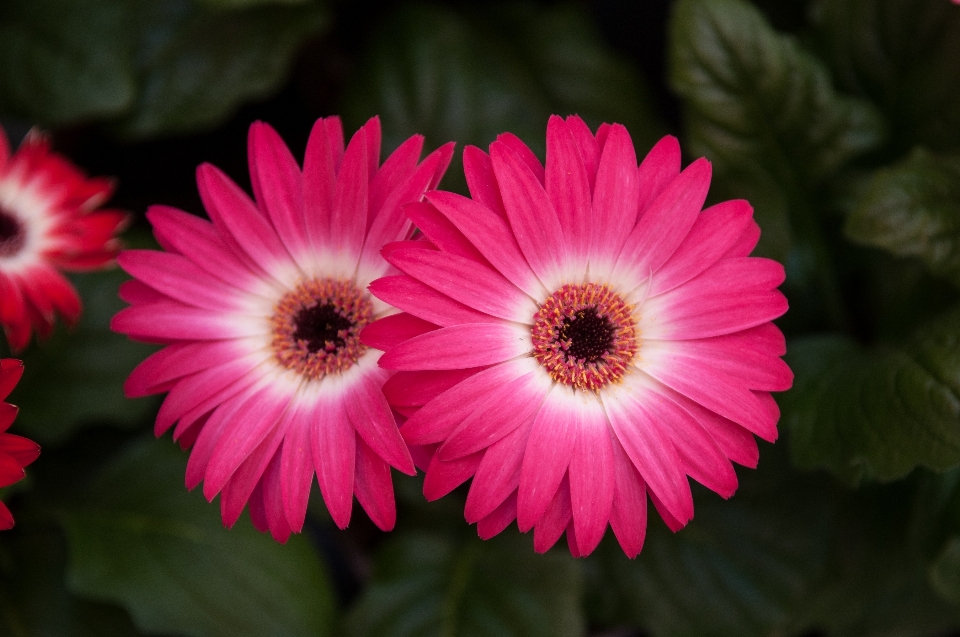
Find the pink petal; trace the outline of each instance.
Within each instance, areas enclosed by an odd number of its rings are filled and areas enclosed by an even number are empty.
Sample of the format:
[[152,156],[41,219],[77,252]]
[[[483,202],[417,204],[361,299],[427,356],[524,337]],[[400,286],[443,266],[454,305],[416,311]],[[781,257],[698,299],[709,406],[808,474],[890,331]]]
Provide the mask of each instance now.
[[711,170],[710,163],[701,158],[689,166],[660,193],[637,223],[631,234],[626,239],[614,270],[614,276],[623,277],[632,274],[643,278],[659,269],[673,254],[688,234],[702,208],[710,182]]
[[453,299],[477,310],[510,321],[531,320],[538,308],[532,300],[497,272],[470,259],[443,252],[413,248],[391,252],[389,262],[400,270]]
[[537,298],[543,294],[544,288],[525,258],[509,225],[489,209],[455,193],[436,191],[427,195],[427,199],[461,231],[465,237],[484,257],[497,270],[508,280],[532,297]]
[[754,221],[747,226],[735,243],[724,256],[727,258],[748,257],[758,243],[761,233],[759,225]]
[[558,217],[541,184],[518,155],[500,142],[495,142],[491,147],[491,158],[513,233],[522,252],[531,268],[548,287],[552,287],[559,275],[561,260],[567,256],[567,249]]
[[776,419],[769,418],[769,413],[755,395],[734,378],[723,372],[702,365],[688,358],[673,356],[669,360],[665,359],[644,367],[644,371],[667,386],[699,403],[705,407],[731,420],[764,439],[771,441],[777,438]]
[[453,144],[450,143],[431,153],[412,175],[406,176],[402,181],[388,196],[380,208],[372,208],[373,220],[365,241],[360,259],[364,280],[371,280],[385,273],[387,268],[380,253],[382,246],[387,242],[406,238],[410,236],[413,229],[410,221],[404,212],[404,204],[421,201],[424,192],[432,185],[438,171],[442,174],[440,167],[445,167],[449,162]]
[[422,406],[442,393],[485,368],[480,367],[461,370],[437,370],[398,372],[385,381],[382,390],[387,400],[393,407],[402,406]]
[[447,253],[475,261],[486,266],[490,265],[486,259],[456,226],[433,205],[428,203],[411,203],[403,207],[404,212],[424,235],[435,245]]
[[520,479],[518,497],[518,528],[525,533],[536,524],[550,504],[568,468],[585,415],[578,402],[579,398],[564,385],[555,384],[533,422],[524,456]]
[[401,434],[408,445],[422,445],[440,442],[447,438],[453,430],[481,405],[483,400],[489,392],[529,371],[527,367],[514,361],[494,366],[474,374],[447,390],[425,405],[402,426]]
[[647,495],[644,481],[616,437],[612,439],[613,458],[615,473],[615,491],[610,514],[610,525],[626,555],[632,559],[640,553],[644,543],[647,521]]
[[231,398],[218,405],[209,416],[199,434],[190,454],[185,475],[185,485],[188,490],[194,489],[204,478],[209,461],[216,447],[232,423],[232,419],[245,402],[245,395],[238,398]]
[[151,355],[137,366],[123,384],[125,395],[129,398],[141,397],[158,392],[160,387],[185,376],[196,373],[213,366],[220,362],[235,357],[237,349],[236,344],[230,341],[202,341],[198,342],[175,343]]
[[546,192],[558,216],[567,243],[570,247],[573,255],[582,259],[586,254],[594,220],[591,211],[591,186],[586,169],[573,134],[564,120],[554,114],[548,121],[547,134],[547,151],[545,177]]
[[268,465],[261,481],[258,485],[262,488],[262,498],[265,518],[272,537],[278,542],[283,544],[288,540],[292,530],[287,522],[282,499],[280,479],[280,459],[279,454],[275,454]]
[[726,457],[739,464],[752,468],[756,468],[759,457],[759,452],[755,437],[747,430],[681,394],[674,392],[669,395],[696,419],[709,433]]
[[[750,389],[769,391],[784,391],[792,387],[793,373],[783,360],[760,349],[755,343],[758,327],[740,332],[702,339],[679,341],[644,341],[644,354],[650,361],[661,356],[672,359],[678,357],[686,359],[688,365],[699,365],[709,370],[721,372]],[[772,323],[765,323],[762,327],[769,326],[777,329]]]
[[648,494],[654,506],[666,525],[671,531],[676,532],[683,528],[687,523],[677,519],[663,503],[654,491],[648,489]]
[[392,193],[404,185],[416,168],[423,147],[424,137],[418,134],[410,137],[398,146],[385,161],[381,168],[374,167],[375,173],[370,183],[370,210],[376,213],[392,212],[392,210],[384,210],[384,204]]
[[715,264],[728,252],[752,221],[752,207],[743,199],[724,202],[706,209],[697,218],[689,233],[674,254],[660,270],[654,274],[651,296],[663,293],[689,281]]
[[602,410],[597,410],[590,418],[584,419],[570,463],[568,475],[574,527],[576,531],[577,544],[580,554],[586,555],[592,552],[602,539],[610,516],[615,487],[615,469],[610,427]]
[[586,124],[579,116],[571,115],[566,118],[568,129],[576,140],[581,158],[587,175],[590,188],[591,196],[594,190],[597,171],[600,159],[600,148],[594,135]]
[[283,424],[276,426],[268,435],[237,468],[226,483],[220,493],[221,503],[221,514],[224,525],[229,528],[235,524],[251,496],[253,491],[283,440]]
[[668,135],[661,139],[649,152],[640,164],[638,171],[638,178],[640,186],[637,215],[640,218],[666,186],[680,174],[681,162],[681,152],[678,140],[672,136]]
[[429,501],[433,501],[448,494],[475,474],[484,453],[480,451],[470,455],[461,457],[448,461],[443,461],[435,453],[426,472],[423,489],[424,497]]
[[215,311],[232,310],[237,304],[238,290],[228,286],[209,275],[186,258],[175,254],[150,250],[126,250],[117,257],[118,264],[127,272],[156,290],[175,300],[199,308]]
[[333,247],[342,251],[346,258],[358,259],[364,242],[368,211],[369,168],[366,129],[362,127],[352,138],[347,147],[340,170],[337,176],[331,219],[330,239]]
[[111,319],[110,330],[126,334],[132,338],[157,342],[163,342],[177,340],[213,340],[257,335],[263,329],[253,321],[241,322],[228,314],[214,313],[208,310],[184,305],[174,301],[162,301],[144,305],[140,305],[124,308]]
[[593,200],[593,213],[589,223],[591,255],[610,257],[618,253],[637,222],[637,203],[639,195],[639,187],[636,155],[632,141],[625,127],[615,123],[610,129],[600,158]]
[[572,516],[572,512],[570,488],[568,477],[564,475],[544,513],[534,527],[534,550],[538,553],[544,553],[552,547],[559,539],[567,528]]
[[516,518],[517,496],[515,490],[511,495],[498,506],[494,511],[477,522],[477,528],[478,534],[482,539],[487,540],[502,532]]
[[387,351],[405,340],[433,330],[439,327],[435,324],[425,321],[404,312],[384,317],[364,327],[360,335],[361,341],[366,345],[382,351]]
[[319,485],[324,502],[335,524],[341,529],[346,528],[350,521],[355,481],[355,468],[358,461],[358,453],[356,449],[358,436],[350,422],[341,400],[317,401],[312,409],[305,409],[311,428],[312,456]]
[[645,397],[641,402],[634,394],[635,388],[619,388],[615,391],[608,391],[601,395],[609,419],[618,440],[643,478],[650,491],[656,494],[665,504],[668,511],[683,525],[693,517],[693,502],[689,484],[683,471],[683,463],[674,446],[670,434],[666,429],[669,425],[660,421],[646,406],[648,392],[640,392]]
[[496,141],[513,151],[517,156],[536,178],[542,186],[545,180],[545,174],[544,167],[538,158],[528,146],[514,134],[509,132],[499,134]]
[[290,406],[281,455],[281,492],[287,522],[294,532],[300,532],[303,528],[314,472],[311,438],[311,413]]
[[378,372],[361,378],[349,389],[344,397],[347,413],[355,429],[371,450],[390,465],[409,475],[414,475],[416,470],[406,445],[400,434],[389,406],[380,388],[384,377]]
[[477,409],[461,423],[440,447],[437,454],[442,460],[447,461],[469,455],[486,448],[495,443],[521,425],[532,422],[540,410],[547,393],[548,386],[541,382],[537,382],[542,372],[536,370],[512,380],[490,390],[484,400],[478,402]]
[[183,377],[169,392],[158,412],[155,428],[155,435],[160,436],[175,422],[189,412],[199,410],[197,417],[214,408],[225,400],[245,390],[263,376],[251,360],[231,358],[224,362],[202,370],[198,373]]
[[[331,220],[333,215],[334,195],[337,181],[336,172],[340,161],[335,159],[335,143],[330,137],[328,130],[328,120],[318,119],[315,123],[308,139],[304,160],[303,177],[305,223],[307,227],[307,233],[315,249],[332,248],[331,229]],[[342,141],[342,130],[339,137]]]
[[218,169],[210,164],[202,164],[197,170],[197,180],[201,198],[214,224],[218,228],[221,238],[239,254],[247,256],[255,263],[267,268],[280,260],[289,260],[289,255],[269,221],[263,216],[245,193],[231,180]]
[[357,499],[372,521],[383,531],[391,531],[396,523],[396,511],[392,481],[389,466],[361,440],[358,435],[356,442],[356,479],[355,488]]
[[509,434],[489,447],[484,454],[470,487],[464,511],[466,521],[471,524],[493,514],[512,494],[516,495],[520,481],[525,452],[532,427],[532,423],[516,428]]
[[302,177],[299,166],[286,145],[274,129],[263,122],[254,122],[249,129],[248,158],[252,185],[258,207],[266,213],[280,238],[290,254],[299,256],[308,253],[310,245],[304,214],[304,202]]
[[379,365],[385,369],[398,370],[461,369],[499,363],[521,356],[530,351],[529,332],[515,325],[506,323],[474,323],[446,327],[409,339],[383,355],[379,360]]
[[175,251],[192,260],[195,265],[214,277],[241,289],[245,289],[254,277],[254,272],[263,275],[262,269],[250,261],[249,257],[238,257],[235,251],[230,249],[210,222],[177,209],[164,206],[154,205],[147,210],[146,216],[153,226],[155,235],[168,251]]
[[368,120],[362,127],[366,134],[368,166],[367,172],[372,182],[378,170],[380,162],[380,152],[382,135],[379,117],[375,115]]
[[474,201],[494,212],[504,220],[507,218],[499,188],[489,155],[477,147],[469,145],[464,148],[463,159],[464,171],[469,190]]
[[367,288],[377,298],[398,309],[435,324],[443,326],[450,326],[465,323],[500,322],[498,318],[482,313],[452,299],[446,295],[411,277],[404,275],[383,277],[372,282]]
[[218,442],[212,454],[205,474],[203,491],[206,498],[210,501],[220,491],[242,463],[264,439],[274,432],[288,404],[288,396],[277,396],[273,388],[265,387],[247,398],[238,415],[232,419],[229,433]]

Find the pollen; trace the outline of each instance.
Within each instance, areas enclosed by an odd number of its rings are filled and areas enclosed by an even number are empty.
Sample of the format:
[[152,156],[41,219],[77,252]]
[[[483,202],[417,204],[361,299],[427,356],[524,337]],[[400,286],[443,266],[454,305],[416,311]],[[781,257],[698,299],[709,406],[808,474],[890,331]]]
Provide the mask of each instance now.
[[619,382],[638,351],[638,335],[632,306],[605,284],[566,284],[551,295],[540,307],[534,317],[532,336],[535,357],[555,381],[583,390],[597,391],[608,384]]
[[283,296],[277,303],[271,320],[273,331],[272,347],[279,363],[309,379],[321,379],[328,375],[342,373],[354,365],[368,349],[359,341],[359,333],[373,318],[373,306],[368,296],[351,281],[324,278],[307,280]]

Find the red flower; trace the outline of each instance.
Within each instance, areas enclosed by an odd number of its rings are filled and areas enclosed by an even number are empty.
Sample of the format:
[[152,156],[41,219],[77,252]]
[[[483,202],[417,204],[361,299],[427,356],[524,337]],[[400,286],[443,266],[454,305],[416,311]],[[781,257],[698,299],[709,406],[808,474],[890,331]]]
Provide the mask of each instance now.
[[112,261],[119,248],[119,242],[114,236],[124,225],[126,214],[115,210],[95,210],[110,195],[113,187],[109,180],[101,178],[88,179],[68,160],[50,150],[48,138],[36,132],[30,132],[12,157],[5,133],[0,128],[0,321],[12,349],[16,351],[26,347],[34,328],[42,338],[51,332],[57,313],[68,323],[75,323],[81,312],[81,302],[74,289],[59,271],[85,271],[102,266]]
[[[40,449],[37,444],[25,438],[6,432],[15,419],[18,408],[5,402],[0,403],[0,489],[21,480],[25,475],[24,468],[38,458]],[[18,359],[0,359],[0,401],[4,400],[12,390],[22,375],[23,365]],[[0,530],[11,529],[14,524],[14,519],[8,508],[0,501]]]

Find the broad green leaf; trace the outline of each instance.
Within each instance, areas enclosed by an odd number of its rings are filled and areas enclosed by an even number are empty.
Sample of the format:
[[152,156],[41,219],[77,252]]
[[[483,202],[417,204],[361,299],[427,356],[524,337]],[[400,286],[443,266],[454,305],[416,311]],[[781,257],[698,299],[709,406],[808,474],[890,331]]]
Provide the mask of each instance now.
[[51,126],[64,125],[86,119],[116,116],[132,104],[137,89],[128,63],[132,40],[128,14],[130,3],[120,0],[32,0],[28,2],[0,2],[0,114],[19,117]]
[[167,0],[158,3],[127,0],[39,0],[0,3],[0,113],[49,126],[61,126],[87,120],[112,121],[117,131],[128,137],[144,137],[200,130],[223,121],[244,101],[265,97],[284,82],[299,44],[322,31],[327,22],[325,8],[316,0]]
[[655,516],[651,521],[644,549],[634,562],[625,558],[614,541],[607,541],[587,562],[587,588],[596,624],[607,627],[628,626],[641,628],[652,637],[767,637],[773,635],[823,635],[831,637],[928,637],[960,624],[955,614],[927,585],[924,563],[912,543],[908,521],[918,500],[900,484],[876,486],[851,492],[823,474],[799,474],[791,470],[781,441],[774,448],[763,447],[758,471],[738,470],[741,483],[737,494],[726,502],[702,490],[696,493],[696,516],[686,528],[672,535]]
[[868,189],[846,221],[846,233],[852,240],[883,249],[899,257],[918,257],[933,274],[946,278],[960,288],[960,160],[955,157],[938,157],[919,148],[903,161],[891,167],[877,171]]
[[793,240],[815,244],[817,196],[827,180],[851,160],[878,146],[884,136],[881,119],[868,103],[839,95],[832,86],[826,68],[791,36],[776,33],[756,8],[741,0],[681,0],[676,4],[671,25],[670,80],[685,106],[689,143],[687,151],[713,160],[723,196],[750,198],[764,232],[760,250],[785,261]]
[[787,360],[796,374],[794,388],[782,397],[783,425],[791,430],[791,450],[794,462],[800,468],[827,468],[845,481],[855,484],[864,479],[893,480],[901,477],[919,465],[942,471],[960,462],[960,310],[953,310],[936,318],[916,330],[912,338],[901,347],[881,345],[868,349],[843,336],[820,336],[794,340],[788,349]]
[[190,0],[170,0],[145,5],[141,17],[142,30],[136,57],[137,97],[133,107],[116,127],[123,135],[137,137],[193,131],[212,126],[226,118],[244,101],[265,96],[280,86],[287,76],[297,47],[308,37],[319,33],[327,22],[323,8],[315,3],[304,3],[300,6],[255,7],[232,11],[203,9]]
[[687,527],[675,534],[666,529],[651,505],[647,536],[643,550],[636,560],[627,559],[612,538],[608,538],[595,556],[588,559],[588,591],[607,598],[594,601],[600,605],[602,624],[641,626],[654,637],[741,637],[798,634],[810,625],[801,624],[802,611],[824,579],[828,563],[831,533],[838,513],[838,494],[826,488],[822,479],[789,475],[777,449],[762,449],[759,471],[737,468],[742,486],[729,502],[703,490],[697,490],[695,517]]
[[580,637],[585,629],[581,612],[581,582],[578,564],[561,550],[538,556],[532,549],[529,539],[508,531],[486,542],[474,537],[422,532],[396,535],[387,540],[378,555],[371,582],[349,615],[344,634],[353,637],[486,637],[490,635],[501,637]]
[[951,148],[960,142],[960,7],[936,0],[817,0],[813,14],[822,46],[838,84],[848,91],[867,97],[880,107],[891,122],[890,128],[895,147],[902,152],[917,144],[939,149]]
[[41,523],[31,523],[25,514],[18,519],[16,530],[4,533],[0,546],[0,634],[11,637],[133,637],[140,636],[127,613],[119,607],[80,599],[70,593],[64,583],[64,574],[67,557],[66,543],[62,534],[56,527]]
[[267,535],[257,533],[245,519],[229,530],[222,527],[218,507],[207,503],[199,492],[189,493],[182,487],[187,456],[169,442],[143,439],[122,451],[84,487],[82,495],[61,508],[60,515],[69,540],[71,560],[67,579],[74,594],[124,605],[142,631],[205,637],[318,636],[330,634],[333,612],[330,585],[319,559],[304,536],[294,535],[286,545],[277,544]]
[[123,383],[135,366],[155,350],[154,346],[134,342],[109,330],[111,317],[125,305],[118,297],[118,287],[130,277],[117,268],[108,270],[74,276],[72,280],[84,304],[84,311],[77,326],[71,329],[59,326],[48,341],[34,345],[22,355],[25,365],[24,376],[10,398],[20,409],[16,423],[17,431],[43,444],[63,442],[80,427],[93,424],[107,424],[124,427],[140,426],[156,407],[155,400],[128,400],[123,393]]
[[[466,143],[486,148],[500,132],[514,132],[543,158],[546,125],[549,114],[580,114],[594,128],[604,121],[619,121],[628,127],[641,155],[662,132],[649,106],[639,73],[604,47],[587,14],[571,5],[537,10],[512,7],[495,11],[474,8],[464,14],[437,6],[405,5],[382,22],[362,63],[346,90],[343,113],[352,129],[377,112],[384,124],[386,148],[393,148],[414,133],[425,134],[431,147],[454,139],[461,150]],[[462,186],[461,168],[453,166],[448,173]]]

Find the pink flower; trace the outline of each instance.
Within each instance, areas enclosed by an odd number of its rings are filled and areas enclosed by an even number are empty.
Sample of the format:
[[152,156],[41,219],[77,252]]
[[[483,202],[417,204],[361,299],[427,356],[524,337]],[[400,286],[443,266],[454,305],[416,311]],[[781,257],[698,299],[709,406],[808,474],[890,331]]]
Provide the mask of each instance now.
[[773,442],[779,413],[770,392],[790,388],[793,374],[779,357],[786,351],[782,334],[770,321],[787,311],[786,299],[776,288],[784,280],[784,269],[775,261],[748,257],[760,234],[746,201],[727,201],[701,211],[711,177],[710,163],[701,158],[680,172],[680,147],[673,136],[662,139],[639,166],[629,134],[622,125],[602,125],[595,136],[579,117],[553,117],[548,124],[546,168],[515,135],[502,134],[487,153],[467,146],[463,163],[472,198],[434,191],[405,210],[429,240],[388,245],[383,254],[404,274],[379,279],[370,286],[374,295],[404,311],[367,326],[362,340],[385,351],[379,365],[399,372],[383,386],[389,401],[409,418],[400,430],[426,472],[424,492],[433,501],[473,476],[464,515],[484,539],[497,534],[516,518],[520,531],[534,530],[534,549],[546,552],[566,530],[571,553],[585,556],[597,546],[609,523],[627,555],[638,555],[645,536],[647,494],[671,530],[682,528],[694,515],[688,475],[726,498],[733,494],[738,482],[731,461],[755,468],[759,456],[754,435]]
[[110,181],[102,178],[88,179],[64,157],[50,151],[48,139],[32,131],[11,157],[5,133],[0,128],[0,321],[13,351],[21,350],[28,344],[33,328],[43,337],[49,335],[58,313],[71,325],[81,315],[81,302],[74,289],[59,271],[83,271],[100,267],[112,261],[121,246],[114,236],[125,226],[126,214],[115,210],[96,210],[110,195],[113,187]]
[[[24,468],[36,460],[40,452],[40,447],[35,443],[25,438],[7,433],[17,414],[18,408],[3,401],[10,394],[22,375],[23,365],[18,359],[0,359],[0,488],[8,486],[25,477]],[[0,530],[6,530],[14,527],[14,519],[8,508],[0,501]]]
[[400,208],[437,184],[452,156],[452,143],[440,148],[418,164],[424,138],[416,135],[405,142],[380,166],[380,124],[375,117],[360,129],[345,148],[340,118],[318,119],[309,138],[303,171],[272,127],[258,122],[249,129],[249,162],[255,202],[213,165],[202,164],[197,172],[199,190],[212,223],[173,208],[155,205],[146,213],[164,251],[128,250],[117,261],[136,279],[123,285],[120,295],[132,305],[114,316],[112,328],[137,339],[168,345],[138,366],[125,385],[129,397],[169,391],[158,414],[155,431],[158,436],[175,425],[173,436],[183,448],[192,447],[185,480],[190,490],[203,481],[203,494],[211,501],[219,492],[223,521],[231,527],[248,501],[254,525],[282,542],[302,528],[314,471],[332,520],[343,529],[350,521],[354,493],[372,520],[385,531],[396,523],[390,466],[411,475],[416,470],[380,388],[389,374],[375,364],[380,354],[359,342],[358,333],[367,323],[393,310],[366,293],[367,284],[391,270],[379,254],[383,242],[407,238],[413,229]]

